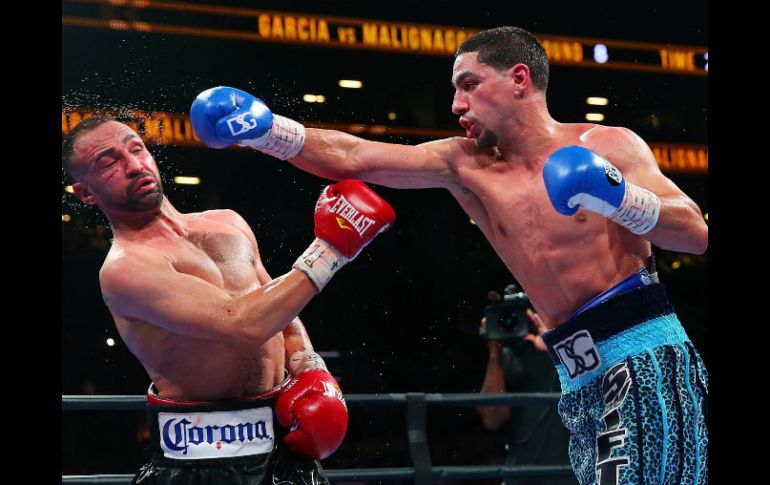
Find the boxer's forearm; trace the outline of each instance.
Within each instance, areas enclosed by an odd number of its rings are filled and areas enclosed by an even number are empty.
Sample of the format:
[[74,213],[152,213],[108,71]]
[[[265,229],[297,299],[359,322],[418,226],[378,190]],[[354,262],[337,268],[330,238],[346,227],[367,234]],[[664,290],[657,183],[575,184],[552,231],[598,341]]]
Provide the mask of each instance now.
[[283,330],[284,344],[287,359],[296,352],[301,351],[313,351],[314,349],[304,326],[298,316]]
[[[506,392],[504,371],[500,361],[500,353],[499,348],[490,348],[489,358],[485,376],[481,391],[483,393],[502,393]],[[510,416],[510,407],[476,407],[477,411],[480,415],[485,428],[493,430],[499,428]]]
[[450,166],[455,158],[464,154],[464,149],[455,141],[447,140],[415,146],[369,141],[338,131],[305,128],[301,123],[274,113],[259,98],[235,88],[221,86],[199,93],[191,107],[190,118],[194,131],[204,144],[213,148],[222,148],[235,144],[248,147],[292,163],[299,168],[313,174],[335,180],[353,178],[394,188],[419,188],[448,187],[457,184],[456,176]]
[[256,290],[236,298],[228,306],[227,315],[231,322],[229,326],[238,330],[234,335],[249,345],[261,345],[291,324],[298,314],[316,294],[316,289],[310,279],[300,271],[293,269],[287,274],[277,278]]
[[459,184],[456,174],[450,167],[458,157],[463,156],[463,147],[452,139],[444,139],[413,146],[367,140],[339,131],[315,129],[306,129],[303,149],[294,157],[287,160],[302,170],[319,176],[334,179],[352,178],[393,188],[422,188],[455,187]]
[[662,249],[700,254],[705,252],[708,242],[708,231],[701,213],[696,204],[668,179],[660,173],[653,155],[646,146],[632,160],[616,157],[616,161],[625,169],[625,173],[601,155],[585,147],[572,145],[561,148],[548,157],[543,168],[543,179],[550,199],[554,207],[559,213],[569,216],[581,208],[601,214],[610,220],[645,238]]
[[706,251],[708,244],[708,227],[705,222],[701,211],[693,201],[686,197],[661,197],[661,206],[659,218],[654,228],[643,236],[657,247],[667,250],[695,254],[702,254]]
[[337,131],[307,128],[304,146],[296,157],[289,159],[290,163],[303,170],[318,176],[334,180],[349,178],[360,178],[364,168],[355,155],[362,143],[367,143],[367,141],[349,134]]

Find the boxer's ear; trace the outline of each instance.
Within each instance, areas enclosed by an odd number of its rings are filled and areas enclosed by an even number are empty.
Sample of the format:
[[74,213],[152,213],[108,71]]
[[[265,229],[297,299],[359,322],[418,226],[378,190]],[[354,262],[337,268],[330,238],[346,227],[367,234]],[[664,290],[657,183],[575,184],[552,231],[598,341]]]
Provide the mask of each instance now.
[[531,86],[532,82],[529,67],[524,64],[520,63],[515,65],[506,71],[506,75],[512,83],[513,87],[513,93],[516,98],[522,98],[527,88]]
[[87,185],[83,183],[79,182],[75,182],[72,186],[73,191],[76,196],[84,203],[88,205],[96,205],[96,199],[93,193]]

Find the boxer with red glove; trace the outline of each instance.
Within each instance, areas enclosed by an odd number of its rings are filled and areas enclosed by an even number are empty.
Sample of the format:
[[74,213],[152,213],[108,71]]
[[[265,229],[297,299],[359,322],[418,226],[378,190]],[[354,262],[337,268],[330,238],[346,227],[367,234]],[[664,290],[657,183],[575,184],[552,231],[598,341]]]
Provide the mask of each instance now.
[[312,280],[319,293],[339,268],[357,256],[363,248],[376,236],[390,227],[395,220],[395,214],[391,206],[381,198],[364,183],[357,180],[343,180],[325,188],[317,202],[314,217],[316,238],[304,253],[296,260],[293,267],[302,271]]
[[[308,275],[319,292],[339,268],[357,256],[360,252],[375,236],[389,228],[395,220],[393,208],[362,182],[355,180],[344,180],[325,188],[317,202],[314,217],[316,239],[292,266]],[[321,357],[315,352],[302,351],[293,353],[289,361],[289,369],[292,376],[290,382],[285,386],[277,400],[275,409],[279,422],[290,430],[284,441],[289,448],[299,454],[316,459],[322,459],[332,454],[340,445],[345,435],[348,418],[346,404],[338,384],[328,371]]]
[[[316,205],[315,220],[315,241],[292,266],[305,272],[320,292],[337,270],[353,258],[378,234],[388,229],[395,219],[393,208],[359,180],[342,180],[337,183],[326,187]],[[190,117],[193,129],[203,143],[212,148],[224,148],[233,144],[258,150],[284,160],[295,157],[303,148],[305,136],[304,127],[296,121],[273,114],[263,101],[248,93],[232,87],[218,86],[201,92],[191,104]]]
[[348,417],[346,404],[338,383],[328,371],[322,358],[316,352],[300,351],[293,354],[289,359],[290,380],[277,399],[275,409],[279,423],[290,430],[284,440],[288,448],[301,455],[315,459],[322,459],[331,455],[339,446],[344,438],[347,429]]

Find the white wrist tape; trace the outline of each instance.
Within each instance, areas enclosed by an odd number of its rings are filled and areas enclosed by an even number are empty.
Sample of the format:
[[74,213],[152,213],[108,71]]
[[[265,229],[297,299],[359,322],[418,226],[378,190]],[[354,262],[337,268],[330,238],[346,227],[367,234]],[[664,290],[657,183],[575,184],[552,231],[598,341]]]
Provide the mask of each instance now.
[[340,253],[332,246],[322,239],[316,238],[313,242],[295,262],[292,267],[305,273],[313,282],[319,293],[336,272],[340,268],[350,260]]
[[324,361],[318,353],[306,351],[297,351],[290,356],[288,367],[291,373],[295,375],[308,370],[322,370],[328,372],[328,369]]
[[258,138],[238,141],[237,145],[254,149],[273,156],[282,160],[286,160],[294,157],[300,152],[304,145],[305,137],[305,127],[301,124],[293,120],[274,114],[271,128],[265,134]]
[[627,228],[636,235],[643,235],[650,231],[657,223],[660,211],[661,202],[657,195],[643,188],[630,183],[626,182],[626,189],[622,203],[615,213],[610,216],[609,219]]

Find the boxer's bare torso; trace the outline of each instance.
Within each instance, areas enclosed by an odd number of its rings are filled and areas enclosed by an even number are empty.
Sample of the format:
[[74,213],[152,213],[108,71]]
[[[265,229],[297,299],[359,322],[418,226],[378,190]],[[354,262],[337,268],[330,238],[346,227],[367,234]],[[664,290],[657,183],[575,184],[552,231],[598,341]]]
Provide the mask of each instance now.
[[[284,376],[284,348],[283,335],[279,332],[259,348],[246,349],[221,342],[198,339],[172,332],[150,321],[124,316],[114,310],[106,298],[121,336],[146,369],[162,396],[170,398],[209,401],[257,394],[268,390],[280,383]],[[167,231],[147,237],[139,236],[131,240],[116,238],[104,264],[104,269],[119,259],[123,265],[134,259],[161,256],[168,266],[168,270],[184,273],[223,290],[234,297],[256,289],[268,281],[261,281],[258,269],[261,263],[253,234],[247,225],[236,213],[226,210],[182,214],[180,223]]]
[[[499,160],[489,150],[466,150],[455,159],[458,185],[449,187],[451,193],[474,221],[526,292],[547,326],[553,326],[563,322],[586,301],[619,282],[642,267],[651,253],[650,243],[600,215],[581,209],[572,217],[563,216],[554,210],[542,180],[542,169],[547,157],[558,148],[567,145],[583,145],[591,148],[591,135],[585,136],[595,125],[561,125],[558,136],[527,159]],[[474,144],[472,140],[455,139],[447,142],[462,145]]]

